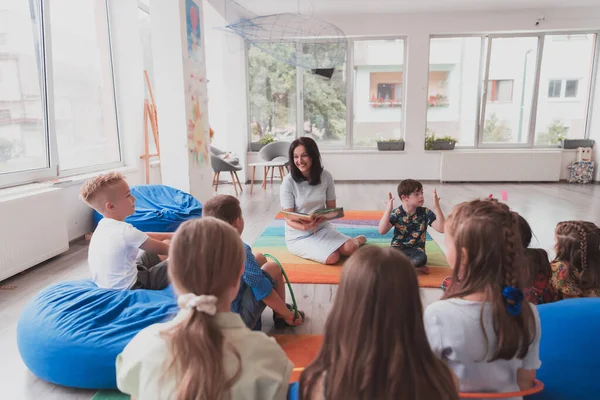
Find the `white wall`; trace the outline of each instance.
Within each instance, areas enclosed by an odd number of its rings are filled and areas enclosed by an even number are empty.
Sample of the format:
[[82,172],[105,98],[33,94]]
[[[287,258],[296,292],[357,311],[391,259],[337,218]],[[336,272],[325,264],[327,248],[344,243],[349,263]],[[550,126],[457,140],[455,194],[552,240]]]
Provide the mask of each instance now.
[[[431,35],[482,33],[551,31],[562,30],[594,30],[600,28],[600,8],[581,8],[577,9],[545,10],[523,10],[512,12],[476,12],[401,14],[343,16],[335,15],[320,17],[340,27],[348,37],[407,36],[407,62],[404,79],[405,93],[405,108],[404,129],[406,142],[406,152],[386,154],[371,152],[324,152],[323,156],[326,167],[334,173],[334,177],[339,180],[352,179],[395,179],[408,176],[418,179],[440,179],[440,153],[425,152],[423,146],[427,116],[429,53],[429,39]],[[239,133],[235,142],[247,143],[247,128]],[[593,134],[600,140],[600,121],[596,121]],[[542,13],[546,19],[538,26],[534,25]],[[595,114],[600,113],[600,101],[596,101]],[[255,162],[255,155],[249,154],[248,162]],[[245,110],[231,110],[235,113],[245,112]],[[262,171],[257,171],[257,179],[262,175]],[[220,106],[229,109],[225,103]]]
[[[206,61],[209,100],[208,105],[210,124],[215,133],[212,143],[214,147],[237,154],[240,158],[241,165],[246,165],[247,135],[248,130],[247,105],[245,42],[238,36],[226,32],[222,29],[227,23],[210,2],[204,0],[204,26]],[[240,176],[245,176],[243,171]]]

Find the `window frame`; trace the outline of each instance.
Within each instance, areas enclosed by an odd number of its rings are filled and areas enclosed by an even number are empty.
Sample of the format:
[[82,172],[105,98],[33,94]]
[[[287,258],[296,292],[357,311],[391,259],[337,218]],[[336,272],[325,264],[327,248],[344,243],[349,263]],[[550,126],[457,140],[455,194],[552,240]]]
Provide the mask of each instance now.
[[37,0],[35,4],[37,8],[36,12],[39,16],[39,36],[38,36],[40,52],[39,56],[40,64],[37,69],[37,77],[40,81],[40,98],[42,110],[43,126],[45,140],[47,163],[46,167],[28,170],[17,171],[8,173],[0,173],[0,188],[20,185],[57,177],[59,173],[58,166],[58,157],[56,135],[51,134],[54,130],[54,111],[53,102],[47,101],[53,95],[52,68],[50,55],[51,51],[50,24],[49,12],[46,12],[46,0]]
[[[546,36],[561,35],[594,35],[594,42],[592,60],[592,67],[590,73],[590,83],[584,92],[579,85],[576,98],[564,98],[563,94],[566,89],[561,87],[561,98],[547,98],[547,86],[545,99],[553,101],[587,101],[585,122],[584,139],[588,139],[590,135],[590,130],[596,91],[600,69],[600,30],[595,30],[551,31],[506,34],[500,33],[464,34],[452,34],[430,35],[430,46],[431,39],[442,38],[456,38],[481,37],[480,72],[477,97],[478,98],[476,114],[477,123],[474,131],[475,139],[473,146],[461,146],[457,144],[457,148],[466,149],[483,149],[560,148],[560,145],[546,146],[535,145],[535,133],[541,76],[544,43]],[[487,97],[487,83],[489,79],[489,67],[491,58],[492,38],[512,38],[514,37],[538,37],[538,43],[534,89],[532,97],[531,112],[529,127],[527,132],[528,140],[524,143],[483,143],[483,130],[485,122],[485,104]],[[565,86],[567,78],[560,78],[563,82],[561,86]]]
[[[406,35],[394,35],[392,36],[365,36],[346,38],[347,44],[346,61],[344,66],[345,70],[346,88],[346,139],[344,144],[340,145],[326,145],[318,143],[320,148],[324,150],[372,150],[377,151],[375,147],[354,146],[354,86],[355,82],[354,65],[354,41],[372,41],[403,40],[403,52],[402,56],[403,64],[403,78],[401,90],[402,96],[400,111],[401,113],[401,120],[400,124],[402,132],[402,139],[404,140],[406,130],[405,123],[406,85],[404,79],[405,75],[408,38]],[[304,117],[304,85],[303,78],[305,69],[296,65],[296,139],[300,137],[299,133],[303,131]],[[251,43],[246,42],[244,47],[246,67],[247,121],[247,135],[248,142],[247,151],[249,151],[249,145],[252,133],[250,109],[250,89],[249,84],[250,80],[248,64],[249,51]],[[301,45],[299,42],[296,47],[297,51],[301,51]]]
[[41,64],[38,70],[38,77],[41,83],[41,97],[44,132],[46,140],[46,151],[48,162],[48,167],[22,171],[0,174],[0,188],[29,184],[34,182],[66,177],[116,168],[124,166],[124,142],[121,134],[118,101],[114,67],[114,50],[112,44],[109,0],[104,0],[106,14],[104,19],[106,22],[105,26],[108,41],[110,70],[110,79],[115,108],[115,119],[120,161],[64,170],[60,169],[59,156],[55,120],[54,101],[48,101],[54,98],[54,86],[53,77],[51,20],[49,7],[50,0],[36,0],[36,5],[39,16],[39,32],[40,56]]

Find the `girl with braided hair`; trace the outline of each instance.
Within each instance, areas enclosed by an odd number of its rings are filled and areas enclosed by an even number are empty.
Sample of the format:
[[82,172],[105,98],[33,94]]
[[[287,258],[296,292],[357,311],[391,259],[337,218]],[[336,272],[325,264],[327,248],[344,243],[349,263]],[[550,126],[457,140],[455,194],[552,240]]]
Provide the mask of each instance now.
[[536,307],[525,300],[522,290],[527,278],[526,260],[519,230],[518,216],[504,204],[492,199],[464,202],[457,206],[447,220],[445,230],[446,257],[453,270],[452,280],[441,301],[433,303],[425,310],[424,317],[427,336],[433,351],[452,368],[459,380],[461,392],[512,392],[528,389],[533,385],[537,369],[542,365],[539,359],[540,323]]
[[551,282],[557,293],[559,299],[578,297],[600,297],[600,228],[591,222],[581,221],[564,221],[557,224],[555,232],[556,242],[555,246],[556,256],[551,264],[552,274]]

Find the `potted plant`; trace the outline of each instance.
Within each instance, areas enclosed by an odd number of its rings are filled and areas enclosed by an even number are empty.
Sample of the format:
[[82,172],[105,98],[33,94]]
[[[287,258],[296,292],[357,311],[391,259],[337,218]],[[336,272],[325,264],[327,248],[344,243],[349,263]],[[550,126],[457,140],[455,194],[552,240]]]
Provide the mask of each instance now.
[[425,140],[425,150],[454,150],[456,142],[455,138],[451,136],[437,137],[435,136],[435,132],[428,127]]
[[250,150],[254,152],[258,152],[259,151],[266,145],[275,141],[274,136],[270,134],[266,134],[256,142],[250,142]]
[[381,139],[377,141],[377,147],[379,151],[403,151],[405,148],[405,143],[403,139]]

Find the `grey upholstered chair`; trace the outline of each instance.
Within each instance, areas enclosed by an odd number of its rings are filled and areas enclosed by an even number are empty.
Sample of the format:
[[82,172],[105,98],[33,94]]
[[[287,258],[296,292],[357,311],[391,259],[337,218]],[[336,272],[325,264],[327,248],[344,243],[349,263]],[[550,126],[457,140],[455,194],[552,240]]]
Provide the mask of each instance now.
[[[222,159],[219,155],[220,154],[213,151],[214,148],[211,145],[211,166],[214,172],[213,181],[213,186],[215,186],[215,191],[218,191],[219,179],[221,172],[229,172],[231,176],[232,183],[234,187],[237,197],[238,193],[237,187],[239,184],[240,191],[244,191],[238,177],[237,172],[243,169],[238,162],[235,164]],[[223,152],[219,153],[223,155]]]
[[285,173],[284,167],[289,171],[289,158],[288,154],[291,143],[286,141],[279,141],[277,142],[273,142],[263,147],[258,153],[259,158],[260,158],[265,169],[263,185],[266,189],[266,181],[270,170],[271,173],[271,184],[273,183],[273,179],[275,168],[278,168],[281,180]]
[[[215,154],[215,155],[223,157],[223,155],[227,154],[228,153],[215,147],[211,145],[210,148],[211,154]],[[230,164],[237,165],[239,164],[239,160],[237,158],[232,160],[227,160]]]

